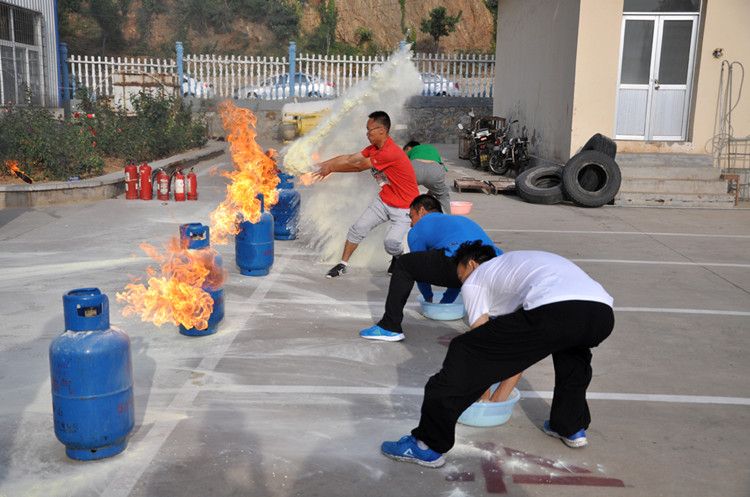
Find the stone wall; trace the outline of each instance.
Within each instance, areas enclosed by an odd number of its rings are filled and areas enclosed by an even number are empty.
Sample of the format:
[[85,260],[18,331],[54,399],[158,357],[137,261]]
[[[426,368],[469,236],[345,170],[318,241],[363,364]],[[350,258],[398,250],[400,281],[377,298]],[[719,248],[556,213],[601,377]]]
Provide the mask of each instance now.
[[[468,115],[471,111],[477,116],[490,116],[492,112],[492,99],[488,98],[483,99],[458,97],[415,97],[407,103],[409,118],[406,130],[392,130],[392,134],[397,142],[416,140],[425,143],[458,143],[459,132],[457,125],[461,122],[466,127],[470,121]],[[279,126],[283,117],[282,108],[285,102],[257,100],[240,100],[233,102],[239,107],[250,109],[257,118],[256,127],[258,139],[264,143],[281,141]],[[210,136],[217,138],[225,136],[221,120],[214,112],[207,115]]]

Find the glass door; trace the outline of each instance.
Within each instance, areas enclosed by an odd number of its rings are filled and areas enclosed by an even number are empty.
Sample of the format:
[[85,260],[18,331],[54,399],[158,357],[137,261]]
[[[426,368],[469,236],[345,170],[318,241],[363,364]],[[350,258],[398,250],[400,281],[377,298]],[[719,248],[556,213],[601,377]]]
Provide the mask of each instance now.
[[690,99],[698,21],[698,15],[625,15],[621,40],[621,54],[615,132],[616,139],[675,141],[684,141],[687,137]]

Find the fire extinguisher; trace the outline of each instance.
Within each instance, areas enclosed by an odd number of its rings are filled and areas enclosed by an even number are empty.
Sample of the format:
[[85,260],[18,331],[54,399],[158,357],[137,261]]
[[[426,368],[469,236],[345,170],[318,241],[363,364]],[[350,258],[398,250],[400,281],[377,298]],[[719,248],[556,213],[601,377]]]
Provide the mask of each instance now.
[[137,169],[135,165],[131,163],[126,166],[125,171],[126,199],[137,199],[139,195],[138,194],[138,176]]
[[145,163],[139,167],[140,193],[140,198],[143,200],[151,200],[153,194],[152,179],[151,175],[152,171],[151,167]]
[[170,178],[164,169],[159,169],[159,170],[156,176],[157,194],[157,200],[169,200],[170,194]]
[[190,172],[187,176],[187,200],[197,200],[197,178],[192,168]]
[[174,201],[186,201],[185,186],[185,177],[181,169],[177,169],[174,174]]

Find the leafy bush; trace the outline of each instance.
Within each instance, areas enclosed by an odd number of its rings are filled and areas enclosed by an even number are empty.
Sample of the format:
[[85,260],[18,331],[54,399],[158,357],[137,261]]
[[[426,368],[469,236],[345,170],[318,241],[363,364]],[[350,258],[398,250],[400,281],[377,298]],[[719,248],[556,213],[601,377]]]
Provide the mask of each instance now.
[[[152,161],[180,152],[205,145],[207,141],[207,126],[202,112],[195,112],[180,98],[144,91],[131,98],[136,115],[130,116],[121,109],[113,110],[106,101],[89,99],[86,91],[77,94],[81,98],[80,111],[72,114],[68,120],[58,120],[46,109],[31,106],[25,107],[12,106],[5,109],[5,118],[0,118],[0,162],[9,159],[18,160],[19,167],[37,179],[66,180],[71,177],[84,177],[100,174],[105,164],[105,158],[121,160],[124,165],[130,162]],[[8,174],[7,168],[2,168],[3,173]]]

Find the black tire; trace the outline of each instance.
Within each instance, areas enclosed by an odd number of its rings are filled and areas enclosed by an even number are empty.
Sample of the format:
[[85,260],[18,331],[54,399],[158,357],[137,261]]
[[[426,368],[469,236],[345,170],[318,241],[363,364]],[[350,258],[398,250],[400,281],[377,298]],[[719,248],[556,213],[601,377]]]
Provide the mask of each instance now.
[[562,185],[563,166],[557,165],[541,165],[529,169],[519,174],[516,179],[515,183],[517,193],[521,198],[530,203],[550,205],[557,204],[563,201],[564,197]]
[[590,138],[584,145],[581,150],[581,152],[592,150],[601,152],[609,156],[613,159],[615,158],[617,150],[617,145],[612,139],[604,135],[597,133]]
[[602,152],[590,150],[575,155],[564,166],[562,174],[562,184],[565,195],[578,205],[586,207],[598,207],[611,202],[617,194],[621,185],[621,173],[619,167],[612,157]]
[[509,168],[509,164],[505,160],[505,156],[499,153],[492,152],[490,155],[488,163],[489,169],[493,172],[498,175],[503,175],[508,172]]

